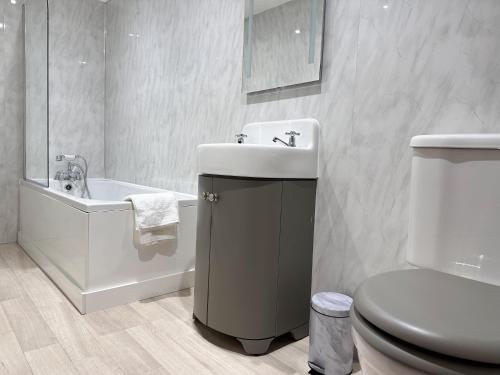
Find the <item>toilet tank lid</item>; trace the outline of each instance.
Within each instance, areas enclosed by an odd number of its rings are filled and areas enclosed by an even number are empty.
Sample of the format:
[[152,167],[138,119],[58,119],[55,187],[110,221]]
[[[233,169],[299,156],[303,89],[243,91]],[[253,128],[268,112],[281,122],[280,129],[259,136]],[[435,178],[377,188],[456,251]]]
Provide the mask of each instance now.
[[348,317],[353,300],[352,298],[346,295],[340,293],[330,292],[321,292],[316,294],[312,297],[311,306],[312,304],[312,309],[321,314],[331,317],[337,317],[339,318]]
[[452,134],[430,135],[419,135],[412,138],[410,143],[410,147],[419,148],[459,148],[482,149],[500,149],[500,136],[499,132],[494,134]]

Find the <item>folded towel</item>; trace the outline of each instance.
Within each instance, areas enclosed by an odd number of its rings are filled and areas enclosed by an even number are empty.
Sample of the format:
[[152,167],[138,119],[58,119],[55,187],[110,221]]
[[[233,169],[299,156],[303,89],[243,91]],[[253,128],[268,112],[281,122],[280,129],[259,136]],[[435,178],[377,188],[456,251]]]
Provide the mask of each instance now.
[[135,228],[139,233],[139,241],[141,245],[151,245],[164,240],[168,240],[176,238],[177,230],[177,225],[179,221],[178,210],[178,203],[174,193],[170,192],[165,193],[143,194],[138,194],[130,195],[125,198],[126,201],[131,201],[133,205],[135,214]]

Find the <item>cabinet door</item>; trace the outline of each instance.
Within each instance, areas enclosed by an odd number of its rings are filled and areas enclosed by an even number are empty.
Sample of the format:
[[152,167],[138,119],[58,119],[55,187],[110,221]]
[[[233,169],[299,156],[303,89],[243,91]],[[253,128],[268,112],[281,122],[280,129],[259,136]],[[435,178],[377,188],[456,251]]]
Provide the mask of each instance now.
[[276,333],[276,307],[277,296],[279,237],[282,183],[275,181],[221,178],[213,177],[213,192],[218,193],[219,199],[212,207],[212,218],[208,313],[208,325],[217,330],[236,337],[248,339],[259,339],[273,337]]
[[206,200],[201,199],[202,192],[212,192],[212,177],[203,176],[199,176],[198,192],[197,223],[196,255],[194,301],[194,314],[202,323],[207,324],[207,318],[209,270],[210,242],[210,235],[212,208],[212,204]]
[[279,266],[278,298],[277,319],[277,335],[280,335],[309,322],[310,301],[311,293],[311,281],[313,250],[316,180],[302,180],[300,181],[284,181],[283,185]]

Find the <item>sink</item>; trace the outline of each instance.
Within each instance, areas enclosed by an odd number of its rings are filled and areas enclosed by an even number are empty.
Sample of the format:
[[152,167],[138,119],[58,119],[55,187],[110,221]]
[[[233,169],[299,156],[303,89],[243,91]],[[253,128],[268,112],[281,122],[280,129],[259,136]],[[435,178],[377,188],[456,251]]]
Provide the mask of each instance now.
[[[229,143],[202,144],[198,146],[198,173],[205,174],[243,177],[288,179],[313,179],[318,177],[318,153],[319,123],[313,119],[302,119],[298,120],[265,122],[247,124],[241,132],[247,135],[243,144]],[[272,142],[275,135],[288,143],[289,138],[285,133],[290,131],[295,131],[301,134],[296,137],[296,147],[288,147],[282,144]]]

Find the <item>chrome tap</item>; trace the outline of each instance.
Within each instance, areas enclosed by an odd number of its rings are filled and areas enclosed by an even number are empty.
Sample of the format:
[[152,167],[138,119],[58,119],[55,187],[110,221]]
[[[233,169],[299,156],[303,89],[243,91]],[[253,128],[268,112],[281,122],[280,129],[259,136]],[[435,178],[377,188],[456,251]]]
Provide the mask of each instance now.
[[[83,184],[84,188],[82,191],[82,199],[85,193],[86,192],[89,199],[91,199],[91,195],[87,183],[87,179],[88,165],[86,160],[83,156],[79,155],[56,155],[56,161],[67,161],[67,170],[65,171],[63,170],[57,171],[54,180],[65,181],[73,182],[83,180]],[[82,160],[84,165],[83,168],[76,160],[78,159]]]
[[82,179],[82,175],[80,171],[74,171],[68,164],[68,171],[57,171],[54,180],[65,181],[72,181],[72,182],[81,180]]
[[74,163],[70,162],[68,162],[66,171],[57,171],[54,180],[65,181],[73,181],[71,182],[82,180],[83,176],[80,166]]
[[273,142],[280,142],[286,146],[289,147],[296,147],[296,136],[298,136],[301,134],[292,130],[293,131],[286,132],[285,134],[291,136],[289,137],[289,141],[288,143],[284,141],[278,137],[275,136],[273,139]]
[[290,147],[296,147],[296,136],[300,136],[300,133],[296,132],[292,130],[293,131],[286,132],[285,134],[290,136],[289,140],[288,144],[289,142]]
[[273,139],[274,144],[275,143],[279,141],[280,142],[286,146],[289,147],[290,147],[292,146],[288,143],[284,141],[278,137],[275,136]]
[[235,135],[235,136],[237,139],[237,143],[239,144],[243,144],[244,142],[244,138],[248,137],[247,136],[246,134],[242,133],[238,134]]

